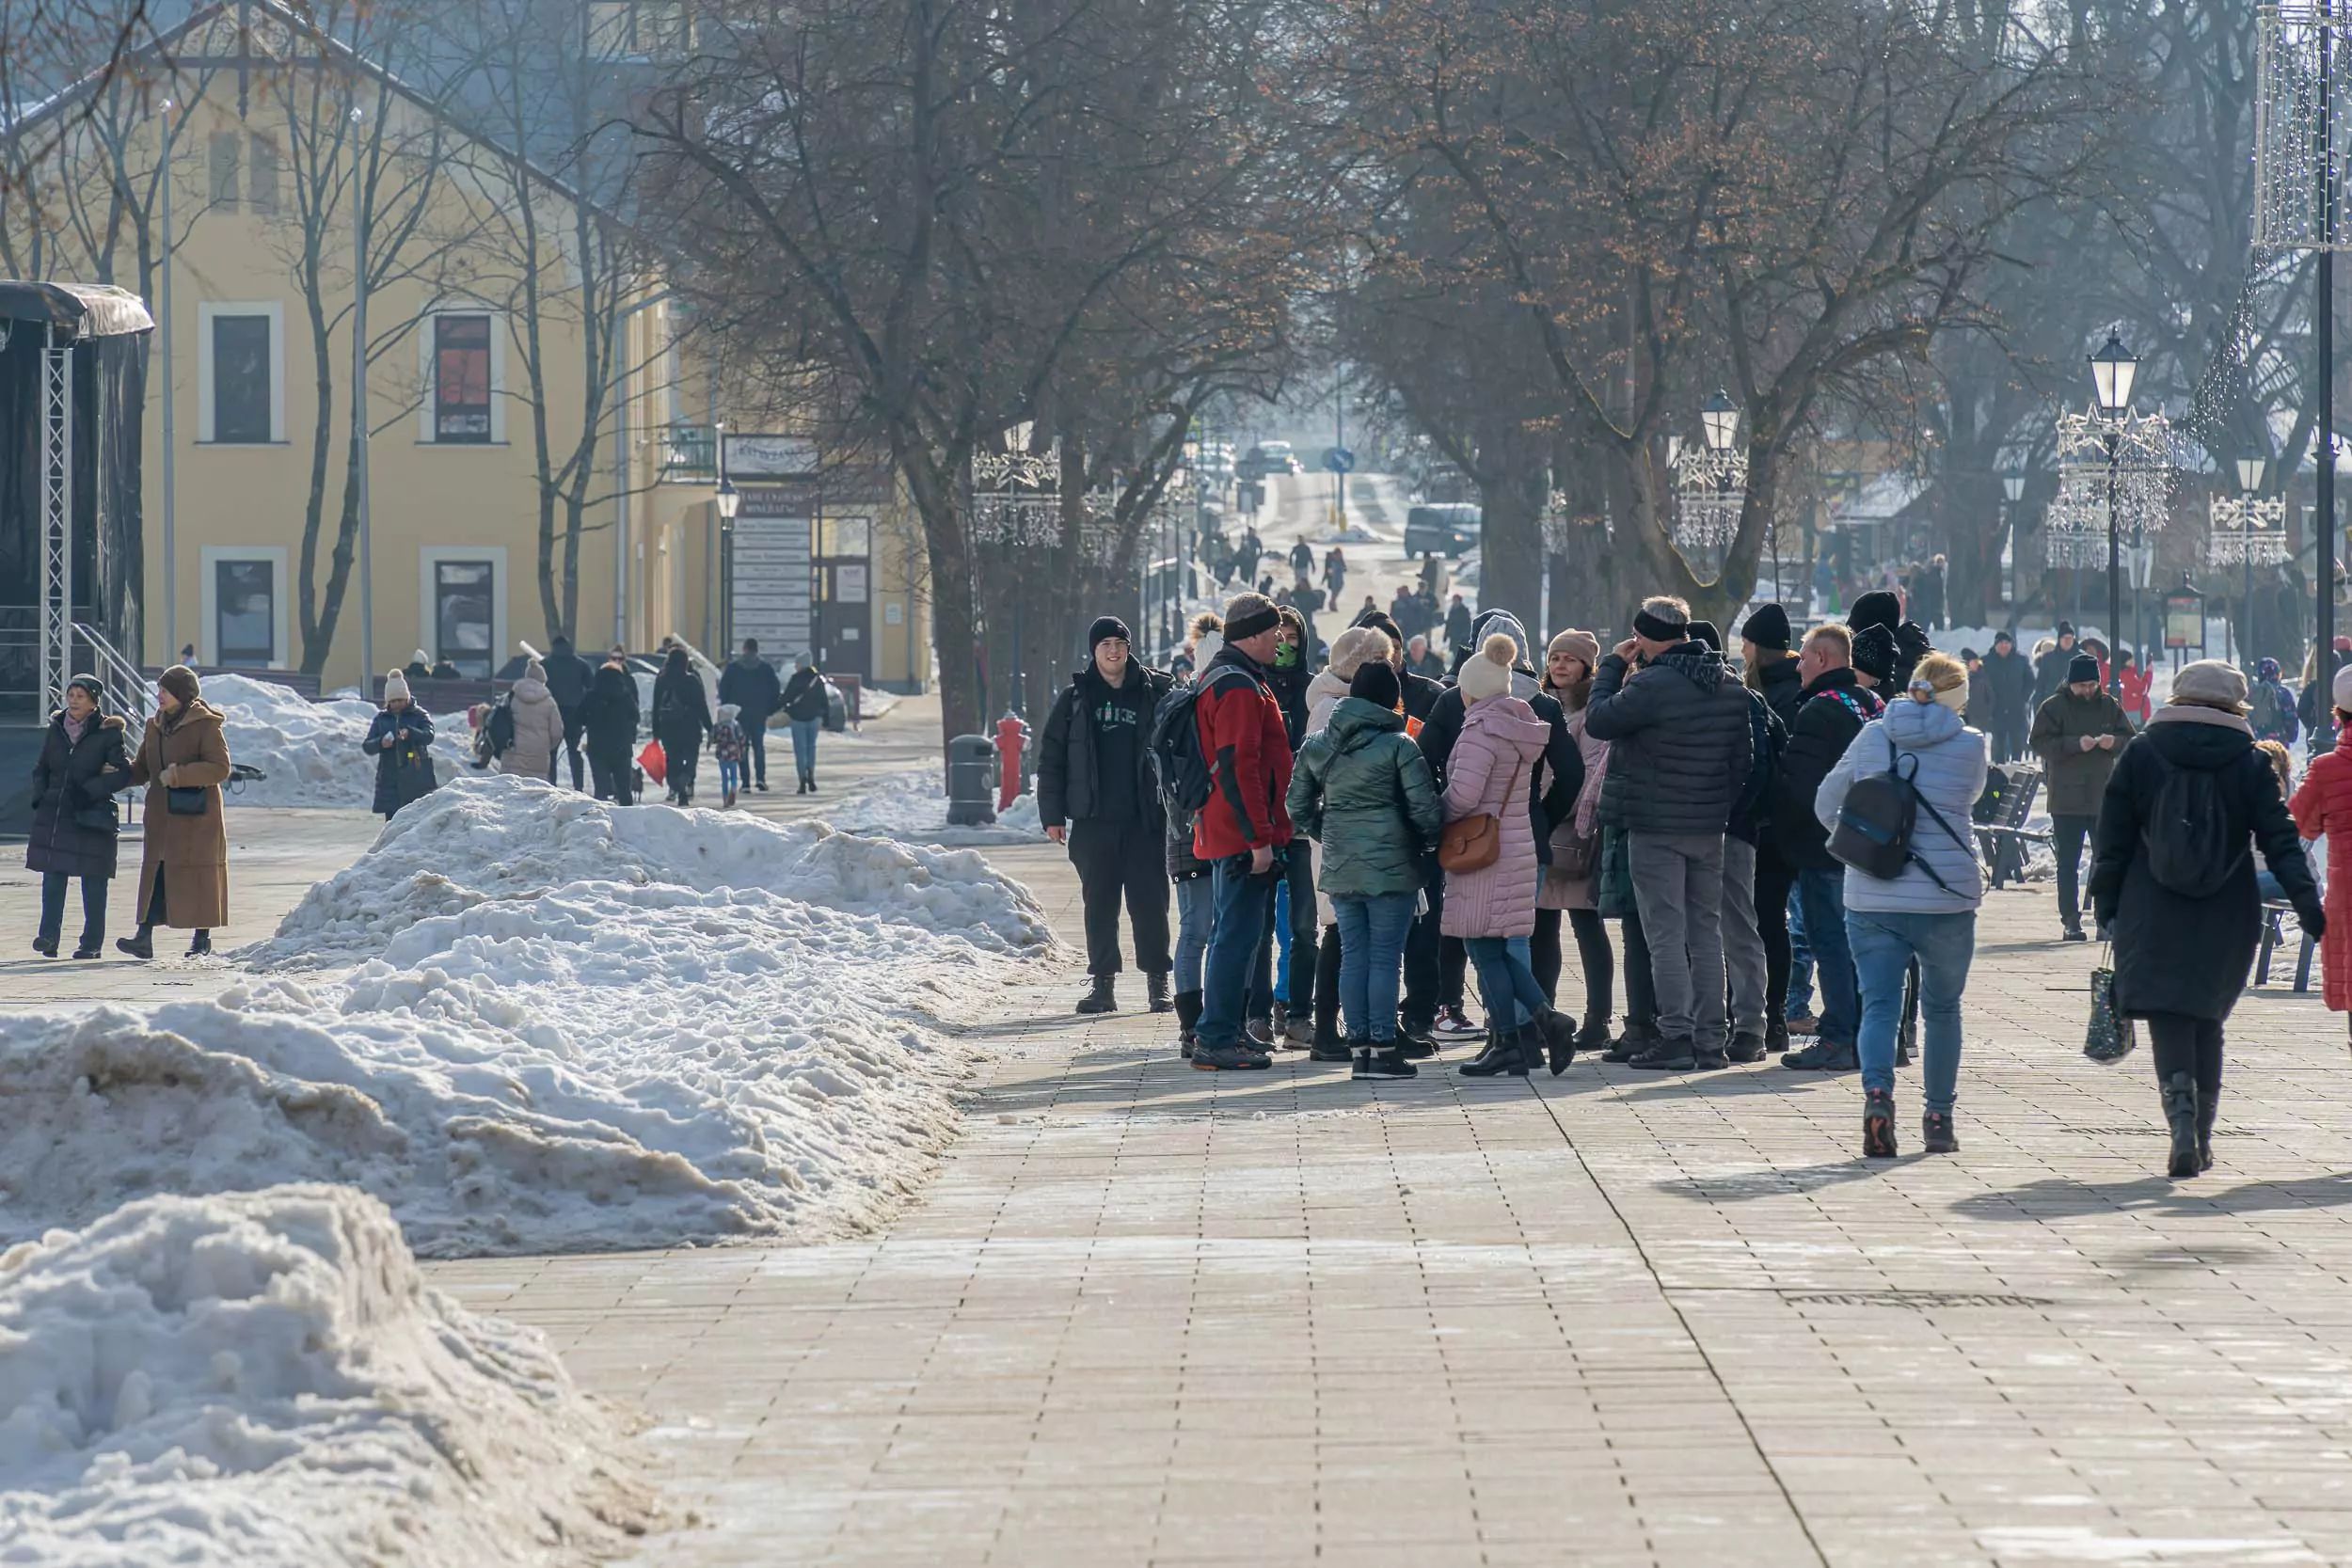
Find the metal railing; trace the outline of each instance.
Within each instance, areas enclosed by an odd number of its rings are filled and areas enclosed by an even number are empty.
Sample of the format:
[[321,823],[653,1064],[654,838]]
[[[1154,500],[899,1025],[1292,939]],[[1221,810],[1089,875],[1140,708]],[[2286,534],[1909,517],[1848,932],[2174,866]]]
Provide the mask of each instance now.
[[717,476],[717,438],[714,427],[705,424],[672,424],[661,432],[662,451],[661,478],[668,482],[713,482]]
[[78,621],[72,626],[72,638],[88,650],[90,662],[84,666],[77,658],[75,671],[91,673],[105,685],[108,709],[125,718],[129,745],[135,752],[143,734],[144,724],[152,714],[152,697],[144,673],[113,645],[99,629]]

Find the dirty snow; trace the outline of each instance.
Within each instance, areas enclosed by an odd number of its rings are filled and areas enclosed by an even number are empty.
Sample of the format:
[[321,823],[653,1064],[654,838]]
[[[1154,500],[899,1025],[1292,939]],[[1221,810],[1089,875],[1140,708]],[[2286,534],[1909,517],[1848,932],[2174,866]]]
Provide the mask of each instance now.
[[[257,767],[264,776],[230,785],[227,796],[229,806],[326,807],[368,810],[373,804],[376,760],[359,750],[378,707],[358,698],[311,703],[286,688],[250,677],[226,673],[205,676],[201,689],[203,700],[223,711],[225,738],[232,763]],[[470,772],[471,732],[462,712],[432,715],[437,730],[432,752],[437,775],[443,784]]]
[[820,809],[823,819],[849,832],[882,836],[915,844],[961,847],[1042,842],[1043,836],[1034,794],[1019,796],[1009,810],[998,813],[994,825],[947,826],[947,801],[940,771],[925,768],[883,775]]
[[8,1561],[134,1568],[168,1561],[210,1568],[312,1568],[316,1563],[396,1561],[428,1568],[557,1560],[613,1550],[645,1528],[650,1509],[608,1417],[580,1396],[537,1333],[472,1314],[424,1284],[391,1216],[375,1199],[342,1188],[287,1186],[230,1196],[147,1198],[72,1233],[60,1231],[0,1256],[0,1556]]

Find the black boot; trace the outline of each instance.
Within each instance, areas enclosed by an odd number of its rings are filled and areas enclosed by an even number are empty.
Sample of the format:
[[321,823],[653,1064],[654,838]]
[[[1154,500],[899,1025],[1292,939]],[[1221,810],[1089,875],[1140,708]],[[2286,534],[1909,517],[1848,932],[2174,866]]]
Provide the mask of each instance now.
[[151,959],[153,956],[151,927],[142,925],[136,931],[134,936],[118,940],[116,944],[119,950],[130,956],[142,959]]
[[2175,1072],[2162,1088],[2162,1104],[2170,1133],[2168,1175],[2175,1179],[2195,1178],[2202,1170],[2197,1140],[2200,1117],[2199,1093],[2192,1076],[2185,1071]]
[[1106,1014],[1116,1010],[1114,989],[1115,976],[1110,974],[1092,975],[1090,991],[1075,1006],[1075,1012],[1082,1015]]
[[1765,1037],[1745,1031],[1735,1034],[1725,1054],[1728,1062],[1745,1065],[1763,1061],[1769,1049]]
[[1202,993],[1198,990],[1175,994],[1174,1008],[1180,1029],[1180,1047],[1182,1056],[1188,1060],[1192,1054],[1196,1037],[1197,1025],[1202,1010]]
[[1608,1024],[1605,1017],[1592,1017],[1588,1016],[1579,1030],[1574,1043],[1578,1052],[1597,1053],[1607,1051],[1611,1043]]
[[[1370,1039],[1350,1039],[1343,1037],[1337,1021],[1317,1016],[1310,1050],[1310,1060],[1317,1062],[1334,1062],[1350,1061],[1358,1053],[1373,1048]],[[1379,1042],[1381,1051],[1395,1052],[1399,1041]]]
[[1684,1072],[1693,1070],[1698,1065],[1698,1057],[1692,1041],[1689,1037],[1677,1039],[1661,1038],[1655,1044],[1629,1059],[1629,1065],[1639,1069]]
[[48,958],[56,958],[59,948],[59,937],[37,935],[33,943],[34,949],[39,955]]
[[1498,1035],[1490,1051],[1460,1066],[1458,1071],[1461,1076],[1480,1078],[1502,1076],[1524,1077],[1544,1063],[1544,1046],[1540,1029],[1532,1022]]
[[1490,1024],[1481,1050],[1463,1065],[1464,1071],[1471,1071],[1472,1076],[1486,1076],[1497,1070],[1494,1064],[1506,1049],[1504,1034]]
[[1356,1080],[1409,1079],[1418,1076],[1418,1069],[1398,1052],[1394,1041],[1349,1041],[1353,1062],[1351,1077]]
[[1578,1050],[1576,1026],[1561,1012],[1552,1009],[1542,1015],[1534,1022],[1543,1045],[1547,1067],[1552,1076],[1560,1076],[1572,1062]]
[[1148,1006],[1152,1013],[1167,1013],[1173,1009],[1168,971],[1162,970],[1148,974],[1147,980]]
[[213,951],[209,929],[199,929],[194,935],[187,952],[188,957],[209,956]]
[[1652,1023],[1629,1021],[1622,1034],[1607,1047],[1601,1058],[1607,1063],[1627,1063],[1659,1043],[1659,1037]]
[[2209,1170],[2214,1164],[2211,1142],[2217,1113],[2217,1089],[2208,1093],[2201,1090],[2197,1124],[2198,1129],[2197,1141],[2201,1171]]

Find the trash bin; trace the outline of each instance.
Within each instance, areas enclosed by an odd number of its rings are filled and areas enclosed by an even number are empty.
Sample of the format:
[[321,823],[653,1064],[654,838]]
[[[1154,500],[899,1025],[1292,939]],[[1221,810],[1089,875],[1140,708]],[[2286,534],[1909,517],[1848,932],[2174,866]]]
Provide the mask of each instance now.
[[954,737],[947,744],[948,826],[990,825],[995,822],[994,800],[998,756],[993,740],[982,735],[966,735]]

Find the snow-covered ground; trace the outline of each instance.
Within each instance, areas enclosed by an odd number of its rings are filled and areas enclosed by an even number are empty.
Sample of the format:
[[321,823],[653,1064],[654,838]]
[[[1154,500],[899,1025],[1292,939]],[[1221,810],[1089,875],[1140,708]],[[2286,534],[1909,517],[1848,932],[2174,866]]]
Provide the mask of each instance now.
[[859,716],[861,721],[876,720],[887,714],[900,700],[898,695],[870,686],[861,685],[858,689]]
[[[247,676],[221,673],[203,678],[202,698],[225,714],[225,738],[232,762],[259,768],[263,777],[232,784],[226,793],[229,806],[371,808],[377,761],[360,750],[377,706],[356,698],[312,704],[288,689]],[[433,715],[437,732],[432,752],[440,782],[467,775],[472,737],[463,712]]]
[[946,823],[948,801],[939,771],[927,768],[886,774],[823,808],[823,818],[848,832],[881,835],[909,843],[958,847],[1042,842],[1043,835],[1034,794],[1023,794],[990,825],[949,827]]
[[313,889],[271,940],[239,954],[259,974],[210,1001],[0,1022],[0,1239],[80,1224],[151,1193],[204,1194],[297,1180],[363,1188],[389,1204],[417,1251],[435,1255],[678,1244],[754,1235],[830,1236],[873,1223],[921,1173],[956,1124],[955,1094],[974,1057],[947,1033],[1050,937],[1034,899],[970,851],[939,851],[736,814],[608,805],[538,783],[493,777],[464,779],[402,813],[358,863]]
[[472,1314],[424,1284],[391,1214],[376,1200],[344,1188],[295,1186],[212,1197],[156,1196],[121,1208],[77,1233],[59,1231],[0,1254],[0,1560],[48,1564],[270,1568],[393,1561],[429,1568],[575,1560],[616,1548],[648,1523],[647,1493],[629,1474],[610,1418],[580,1395],[537,1334]]

